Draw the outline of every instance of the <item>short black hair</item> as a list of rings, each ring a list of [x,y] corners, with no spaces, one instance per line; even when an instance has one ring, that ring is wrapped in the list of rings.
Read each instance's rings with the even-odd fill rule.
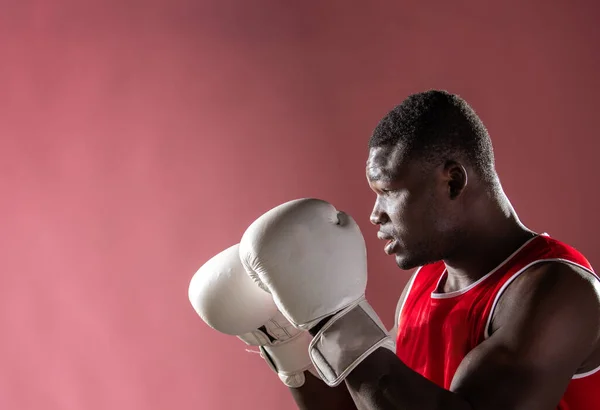
[[[369,148],[400,146],[410,158],[421,158],[434,165],[453,158],[467,160],[486,181],[495,177],[493,148],[489,135],[482,121],[466,101],[457,95],[442,90],[430,90],[425,92],[410,95],[399,105],[394,108],[379,122],[369,141]]]

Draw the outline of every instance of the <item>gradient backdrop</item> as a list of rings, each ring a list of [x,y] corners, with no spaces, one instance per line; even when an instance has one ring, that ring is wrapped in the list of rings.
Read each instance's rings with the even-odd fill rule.
[[[595,265],[600,265],[598,164],[599,25],[600,7],[594,1],[506,2],[457,1],[377,2],[316,1],[312,2],[163,0],[141,1],[0,1],[0,229],[0,408],[4,410],[151,410],[292,409],[290,394],[258,356],[247,352],[242,341],[212,331],[194,313],[187,301],[187,283],[198,267],[213,255],[236,242],[255,217],[281,202],[311,195],[330,201],[356,218],[367,237],[370,259],[369,298],[388,326],[392,326],[394,306],[409,273],[399,271],[384,253],[368,218],[374,198],[364,179],[367,140],[378,119],[410,93],[439,87],[462,95],[476,108],[493,137],[501,179],[523,222],[578,247]]]

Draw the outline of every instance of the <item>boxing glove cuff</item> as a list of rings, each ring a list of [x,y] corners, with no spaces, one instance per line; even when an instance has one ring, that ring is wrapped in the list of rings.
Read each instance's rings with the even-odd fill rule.
[[[256,331],[239,336],[246,344],[253,346],[258,346],[262,357],[273,371],[278,374],[279,378],[286,386],[296,388],[301,387],[305,381],[304,371],[308,370],[319,378],[308,355],[308,347],[313,337],[307,332],[300,332],[291,338],[281,342],[271,342],[268,336],[260,331]]]
[[[363,299],[336,314],[324,325],[314,337],[308,348],[310,357],[321,379],[328,385],[332,387],[339,385],[347,376],[356,367],[377,348],[384,347],[395,352],[395,343],[388,333],[383,324],[373,309],[364,298]]]

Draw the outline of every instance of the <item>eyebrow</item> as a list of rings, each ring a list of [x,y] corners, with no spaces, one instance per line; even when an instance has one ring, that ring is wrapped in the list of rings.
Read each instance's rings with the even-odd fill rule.
[[[380,168],[376,171],[378,172],[373,172],[373,168],[371,167],[367,167],[367,174],[370,181],[377,182],[391,182],[398,177],[394,178],[391,173],[385,171]]]

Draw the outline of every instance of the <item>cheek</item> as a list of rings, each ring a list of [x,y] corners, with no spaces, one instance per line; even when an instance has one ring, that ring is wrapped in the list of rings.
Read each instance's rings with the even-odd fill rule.
[[[389,215],[396,230],[398,235],[407,234],[414,234],[415,229],[417,229],[421,223],[422,215],[421,216],[422,211],[416,203],[410,199],[407,195],[393,202],[393,207],[391,207]]]
[[[454,210],[451,205],[453,205],[442,201],[437,202],[433,202],[434,206],[431,207],[429,218],[432,227],[439,236],[444,236],[455,231],[457,226],[457,219]]]
[[[439,210],[431,199],[423,197],[419,198],[415,197],[413,201],[407,201],[404,205],[402,212],[402,223],[404,232],[416,241],[423,239],[427,240],[438,233],[437,224],[439,216]]]
[[[441,234],[445,234],[453,232],[456,230],[456,221],[450,213],[444,212],[445,213],[440,213],[436,219],[436,230]]]

